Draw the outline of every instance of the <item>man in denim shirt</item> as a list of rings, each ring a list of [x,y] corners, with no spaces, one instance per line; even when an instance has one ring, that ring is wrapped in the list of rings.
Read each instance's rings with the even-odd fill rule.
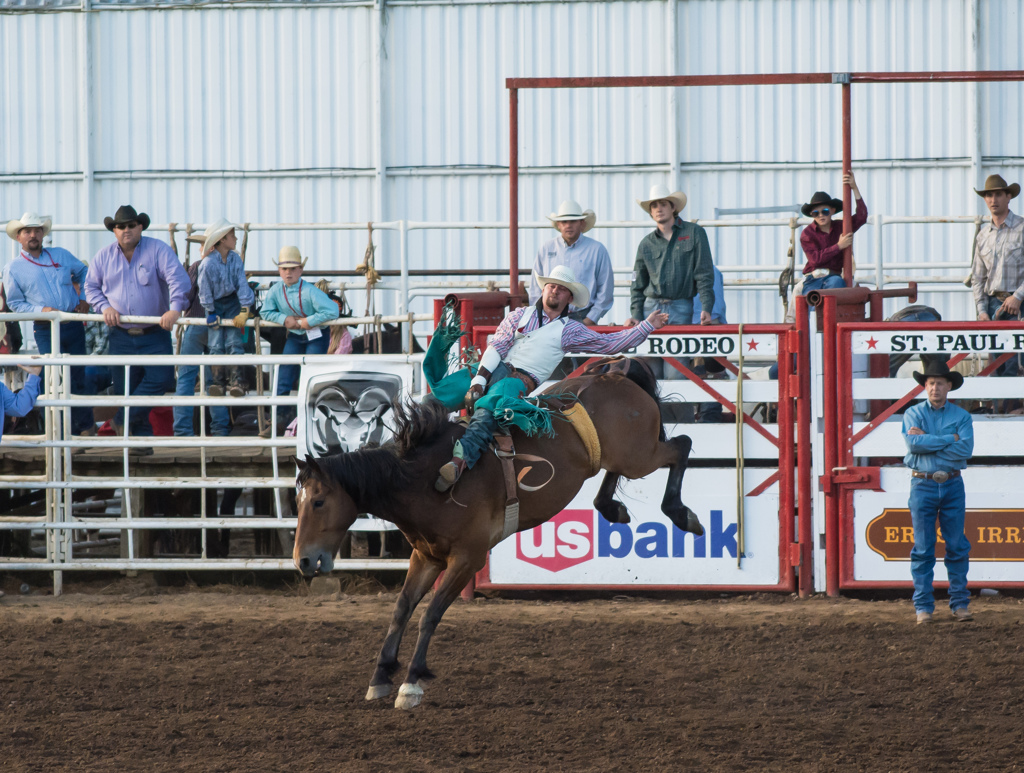
[[[941,528],[945,549],[944,561],[949,581],[949,606],[957,622],[971,620],[967,579],[970,544],[965,534],[965,491],[961,473],[973,452],[973,430],[971,414],[946,399],[949,392],[963,385],[963,375],[950,371],[944,362],[930,361],[922,373],[914,372],[915,380],[925,388],[928,400],[906,410],[903,421],[903,435],[908,451],[903,463],[912,470],[911,491],[909,501],[914,534],[914,547],[911,553],[911,572],[915,589],[913,598],[918,624],[931,623],[934,609],[933,572],[935,562],[936,520]]]

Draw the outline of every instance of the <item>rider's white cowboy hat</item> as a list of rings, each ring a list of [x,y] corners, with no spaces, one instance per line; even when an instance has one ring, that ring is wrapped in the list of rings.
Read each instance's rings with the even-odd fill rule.
[[[573,200],[564,200],[559,206],[556,212],[549,214],[547,217],[555,228],[558,222],[577,220],[584,220],[582,232],[585,233],[593,228],[596,223],[596,214],[591,210],[583,210],[580,204]]]
[[[674,205],[677,213],[681,212],[685,207],[687,202],[687,198],[686,194],[680,191],[670,192],[667,186],[658,184],[651,187],[647,199],[643,200],[636,200],[640,207],[650,214],[651,204],[656,201],[663,200],[671,201]]]
[[[7,235],[12,239],[17,241],[19,231],[24,228],[31,227],[42,227],[44,237],[50,232],[52,224],[52,216],[41,216],[35,213],[25,212],[19,220],[10,220],[6,227]]]
[[[208,226],[203,234],[203,245],[201,253],[204,256],[210,253],[221,239],[229,233],[237,228],[242,227],[230,222],[224,218],[221,218]]]
[[[294,246],[284,246],[279,252],[277,263],[277,267],[298,267],[303,268],[308,258],[303,258],[298,247]]]
[[[568,288],[572,293],[572,305],[578,308],[583,308],[589,305],[590,293],[586,286],[578,282],[572,269],[567,266],[556,266],[551,272],[551,276],[538,276],[537,280],[542,289],[546,284],[556,284]]]

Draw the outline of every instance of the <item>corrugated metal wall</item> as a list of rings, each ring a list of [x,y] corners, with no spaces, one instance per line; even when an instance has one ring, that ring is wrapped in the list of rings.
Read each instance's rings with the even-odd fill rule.
[[[1018,0],[668,0],[472,3],[400,0],[381,8],[368,3],[187,3],[95,1],[87,15],[63,2],[0,1],[0,180],[0,214],[11,218],[30,208],[53,214],[58,223],[95,222],[130,200],[158,221],[201,222],[222,216],[254,222],[405,220],[416,221],[505,221],[508,216],[508,96],[503,80],[510,76],[633,75],[974,69],[969,27],[972,6],[979,8],[978,68],[1024,70],[1024,18]],[[678,138],[673,138],[669,89],[523,91],[520,100],[521,218],[534,222],[571,195],[609,221],[643,218],[634,202],[655,182],[671,182],[673,159],[690,200],[686,217],[710,219],[717,209],[768,207],[805,201],[818,188],[839,192],[840,89],[824,86],[681,89],[676,93]],[[853,152],[860,185],[872,212],[893,215],[980,214],[973,177],[970,85],[855,85]],[[980,85],[982,176],[998,168],[1015,180],[1020,177],[1023,86],[1017,83]],[[505,231],[412,231],[408,239],[412,268],[506,267],[508,263]],[[929,264],[968,259],[973,225],[899,225],[886,227],[881,242],[886,259]],[[253,268],[269,268],[279,245],[295,241],[321,265],[352,267],[363,255],[365,232],[254,233],[249,246]],[[712,245],[719,265],[774,266],[785,261],[788,228],[713,230]],[[776,321],[782,313],[773,290],[728,295],[734,321]],[[607,244],[616,266],[629,267],[643,229],[597,229],[591,234]],[[972,313],[966,292],[923,295],[952,319]],[[60,243],[87,258],[108,239],[104,234],[57,236]],[[379,234],[378,266],[398,268],[398,236]],[[871,264],[878,254],[872,225],[855,242],[859,265]],[[527,265],[549,230],[524,230],[519,264]],[[627,304],[619,303],[613,317],[623,319]]]

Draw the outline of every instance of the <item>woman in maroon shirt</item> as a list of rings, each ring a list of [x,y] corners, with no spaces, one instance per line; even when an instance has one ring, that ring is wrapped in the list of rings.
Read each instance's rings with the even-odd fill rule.
[[[853,243],[853,233],[842,234],[842,219],[832,220],[832,215],[842,211],[842,201],[832,198],[828,193],[820,191],[813,195],[810,202],[800,207],[803,214],[814,219],[813,223],[806,227],[801,234],[801,245],[807,259],[803,272],[804,276],[803,294],[812,290],[841,288],[847,286],[842,277],[843,251]],[[856,200],[856,209],[852,219],[852,227],[854,232],[866,223],[869,214],[852,173],[843,174],[843,183],[850,186]]]

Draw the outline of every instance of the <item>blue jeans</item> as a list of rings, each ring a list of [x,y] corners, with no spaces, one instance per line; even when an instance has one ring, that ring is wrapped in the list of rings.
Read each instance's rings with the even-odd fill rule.
[[[182,337],[180,355],[198,355],[207,353],[207,327],[193,325],[186,327]],[[176,395],[190,397],[194,396],[199,373],[199,365],[183,365],[178,367]],[[193,408],[189,406],[177,406],[173,409],[174,419],[173,427],[175,436],[193,436]],[[211,406],[211,435],[224,436],[230,434],[231,424],[229,409],[224,406]],[[205,378],[207,385],[211,382],[210,368],[206,367]]]
[[[81,356],[87,354],[84,324],[80,321],[60,323],[60,352]],[[76,407],[71,410],[72,433],[76,435],[87,429],[95,429],[95,421],[92,407]],[[34,337],[40,354],[50,354],[53,350],[51,344],[51,327],[49,323],[35,323],[33,327]],[[70,371],[70,387],[72,395],[82,395],[95,394],[95,391],[89,391],[84,367],[72,367]]]
[[[1000,377],[1014,377],[1018,375],[1018,370],[1019,356],[1009,360],[998,367],[993,375]],[[997,321],[996,313],[1001,306],[1003,302],[994,296],[986,296],[986,310],[991,320]],[[1019,319],[1021,316],[1013,317],[1006,315],[999,316],[999,321],[1014,319]]]
[[[223,324],[228,322],[240,313],[241,307],[237,294],[233,294],[214,300],[215,312],[222,320],[222,324],[217,327],[209,328],[207,348],[210,354],[243,354],[242,331],[231,324]]]
[[[952,610],[968,607],[970,597],[967,584],[970,544],[965,534],[965,492],[962,475],[940,484],[928,479],[912,478],[909,502],[914,533],[914,547],[911,552],[911,571],[915,589],[913,599],[916,611],[934,612],[933,578],[935,561],[936,519],[940,527],[945,545],[944,563],[949,581],[949,605]]]
[[[173,352],[170,332],[157,327],[134,337],[121,327],[111,327],[108,342],[109,355],[168,355],[168,362]],[[129,394],[133,396],[159,396],[173,390],[175,382],[173,365],[132,366],[130,373]],[[129,435],[152,436],[153,431],[147,415],[153,406],[141,406],[130,409]],[[112,380],[115,394],[125,394],[125,368],[115,366],[112,370]],[[114,423],[124,426],[124,407],[115,414]]]
[[[827,276],[816,278],[809,275],[805,275],[802,293],[805,295],[813,290],[845,288],[847,286],[843,278],[840,274],[831,274]]]
[[[656,310],[668,314],[668,325],[693,325],[693,299],[659,299],[647,298],[644,303],[643,312],[645,318]],[[685,378],[682,373],[672,367],[666,367],[663,360],[659,358],[647,360],[656,378],[660,380],[681,380]],[[690,358],[677,358],[685,366],[690,367]]]
[[[310,341],[306,335],[288,334],[285,342],[284,349],[282,353],[286,355],[303,354],[313,355],[326,353],[330,342],[330,332],[328,328],[321,328],[321,336]],[[300,375],[301,365],[282,365],[279,369],[278,385],[276,392],[276,396],[287,395],[295,387]]]
[[[491,411],[484,409],[476,409],[466,431],[458,442],[456,456],[460,456],[466,463],[468,468],[472,468],[489,446],[499,426]],[[488,382],[488,387],[510,376],[508,366],[503,361],[494,370]]]

